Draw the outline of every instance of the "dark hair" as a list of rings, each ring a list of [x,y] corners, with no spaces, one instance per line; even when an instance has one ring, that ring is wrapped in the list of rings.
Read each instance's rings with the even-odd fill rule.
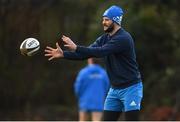
[[[96,58],[92,58],[93,63],[96,64],[100,64],[101,60],[102,59]]]

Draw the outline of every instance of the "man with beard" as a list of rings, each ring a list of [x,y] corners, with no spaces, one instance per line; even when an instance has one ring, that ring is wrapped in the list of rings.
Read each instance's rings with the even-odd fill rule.
[[[143,87],[141,77],[136,60],[135,48],[134,47],[134,42],[130,34],[121,27],[121,23],[124,12],[120,7],[116,6],[112,6],[104,12],[103,17],[102,23],[105,33],[98,38],[96,40],[94,43],[87,47],[78,45],[75,44],[70,38],[63,35],[62,38],[65,47],[66,47],[71,51],[63,51],[60,47],[58,43],[56,43],[56,48],[49,47],[47,46],[45,50],[45,56],[49,57],[49,61],[55,58],[61,58],[77,60],[86,59],[92,57],[104,58],[105,63],[107,72],[111,83],[111,87],[105,100],[103,116],[102,120],[106,121],[107,120],[113,121],[117,120],[122,112],[125,112],[125,120],[139,120],[139,114],[143,92]]]

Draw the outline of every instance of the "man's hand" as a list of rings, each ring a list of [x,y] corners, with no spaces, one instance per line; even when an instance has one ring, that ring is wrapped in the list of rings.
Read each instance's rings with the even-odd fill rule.
[[[76,50],[77,46],[70,38],[63,35],[62,38],[62,39],[65,44],[64,46],[68,48],[69,50],[74,51]]]
[[[48,60],[51,60],[55,58],[60,58],[64,57],[63,52],[58,43],[56,43],[56,49],[48,46],[46,48],[44,51],[45,51],[45,56],[50,57]]]

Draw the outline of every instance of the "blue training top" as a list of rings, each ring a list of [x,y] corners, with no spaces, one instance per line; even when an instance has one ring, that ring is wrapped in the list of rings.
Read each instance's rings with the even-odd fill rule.
[[[109,88],[109,80],[107,75],[104,69],[98,65],[94,64],[91,64],[82,69],[79,73],[76,79],[74,86],[75,93],[78,99],[79,105],[79,109],[82,111],[102,111],[103,109],[104,101]]]
[[[98,38],[95,42],[88,47],[81,46],[77,46],[76,52],[64,51],[64,58],[71,59],[85,59],[91,57],[100,57],[104,58],[104,59],[106,66],[107,71],[112,87],[115,87],[122,88],[130,86],[139,82],[141,82],[141,77],[136,60],[135,48],[134,47],[134,42],[130,34],[127,32],[122,28],[120,28],[115,34],[111,36],[108,34],[104,34]]]

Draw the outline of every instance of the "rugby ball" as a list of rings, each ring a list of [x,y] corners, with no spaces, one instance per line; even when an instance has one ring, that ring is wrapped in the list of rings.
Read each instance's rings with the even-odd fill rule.
[[[40,48],[40,44],[38,40],[34,38],[29,38],[25,39],[21,44],[20,47],[20,51],[22,55],[28,56],[32,56],[37,53]]]

